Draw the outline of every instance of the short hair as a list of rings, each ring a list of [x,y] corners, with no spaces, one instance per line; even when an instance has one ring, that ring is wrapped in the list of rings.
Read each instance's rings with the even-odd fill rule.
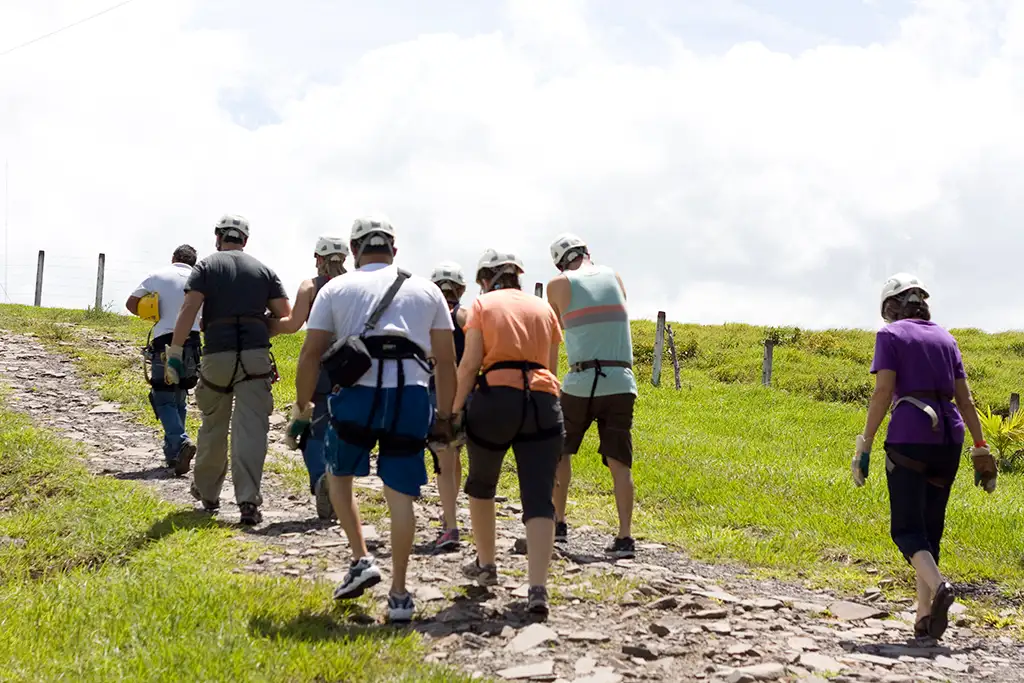
[[[195,266],[197,259],[197,252],[193,247],[187,244],[183,244],[176,248],[172,256],[172,263],[183,263],[191,266]]]

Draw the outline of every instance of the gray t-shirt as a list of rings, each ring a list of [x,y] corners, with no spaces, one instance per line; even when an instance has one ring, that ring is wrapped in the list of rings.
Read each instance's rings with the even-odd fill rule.
[[[243,321],[237,327],[234,320],[210,325],[219,319],[231,319],[237,316],[262,318],[267,310],[269,300],[288,297],[278,276],[268,267],[255,258],[241,251],[232,250],[218,252],[203,259],[196,264],[185,285],[185,291],[195,291],[203,294],[204,353],[264,348],[271,347],[269,333],[266,324],[253,321]]]

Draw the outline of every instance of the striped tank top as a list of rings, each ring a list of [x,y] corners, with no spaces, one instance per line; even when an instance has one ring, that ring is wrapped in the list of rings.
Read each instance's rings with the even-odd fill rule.
[[[592,360],[633,362],[631,333],[625,298],[613,269],[606,266],[592,265],[564,272],[571,286],[571,303],[562,313],[567,357],[570,365]],[[599,396],[629,393],[637,395],[637,385],[631,368],[603,367],[604,376],[599,378],[594,395]],[[568,395],[589,397],[596,370],[591,368],[576,372],[570,370],[563,382],[562,389]]]

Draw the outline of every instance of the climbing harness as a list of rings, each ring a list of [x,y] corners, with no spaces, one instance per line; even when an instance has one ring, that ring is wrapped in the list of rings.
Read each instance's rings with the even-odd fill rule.
[[[530,361],[520,360],[518,361],[498,361],[483,369],[478,375],[474,389],[482,394],[487,394],[491,388],[486,379],[486,375],[492,371],[505,369],[520,370],[523,378],[523,401],[520,422],[513,437],[505,443],[498,443],[482,438],[473,431],[469,420],[465,419],[465,427],[466,437],[491,450],[504,452],[515,443],[520,442],[539,441],[557,436],[562,433],[562,424],[556,424],[546,428],[541,428],[538,410],[530,388],[529,371],[548,369],[544,365]],[[525,425],[528,410],[532,406],[537,423],[538,431],[528,435],[520,435],[521,431]]]
[[[390,334],[367,336],[368,332],[375,327],[405,280],[412,274],[399,268],[397,277],[370,315],[360,335],[351,335],[332,344],[321,360],[330,377],[333,392],[352,386],[368,372],[374,359],[378,361],[376,383],[367,419],[363,424],[338,418],[331,413],[331,423],[338,436],[345,441],[362,448],[371,449],[377,443],[380,455],[420,455],[427,444],[427,436],[414,437],[397,433],[405,384],[404,360],[416,361],[427,373],[433,373],[433,362],[419,345],[404,335]],[[397,387],[394,411],[390,427],[376,430],[371,426],[381,402],[384,369],[386,361],[394,361],[397,365]]]
[[[592,404],[600,378],[608,376],[603,372],[603,368],[608,367],[632,368],[632,364],[628,361],[608,360],[591,360],[572,363],[569,365],[570,372],[581,372],[591,369],[595,369],[594,377],[590,393],[587,402],[584,421],[585,425],[590,420]]]
[[[955,398],[951,395],[936,391],[913,391],[901,396],[893,405],[893,409],[905,402],[915,406],[924,412],[930,418],[932,425],[932,431],[939,431],[939,418],[934,408],[920,399],[929,399],[942,402],[951,402]]]
[[[235,365],[231,375],[231,379],[228,385],[219,385],[212,382],[199,371],[199,378],[205,386],[219,393],[228,394],[232,393],[236,385],[243,382],[269,378],[272,384],[276,383],[280,378],[273,353],[268,349],[271,367],[269,371],[264,373],[252,374],[246,369],[242,360],[242,323],[246,322],[267,325],[266,318],[260,317],[239,315],[216,319],[211,321],[204,321],[204,329],[209,329],[210,325],[234,324],[236,333],[236,356]],[[235,376],[238,372],[240,367],[243,374],[241,379],[235,380]]]

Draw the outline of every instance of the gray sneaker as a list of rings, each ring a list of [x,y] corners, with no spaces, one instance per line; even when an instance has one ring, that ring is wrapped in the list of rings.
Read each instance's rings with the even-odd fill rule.
[[[543,586],[530,586],[528,593],[528,601],[527,608],[530,613],[537,614],[546,617],[549,613],[547,588]]]
[[[323,474],[317,481],[315,487],[315,501],[316,511],[319,518],[325,520],[336,518],[330,499],[327,475]]]
[[[463,575],[471,579],[476,580],[480,586],[492,586],[497,585],[498,579],[496,565],[492,564],[480,566],[478,556],[472,562],[465,564],[462,568]]]

